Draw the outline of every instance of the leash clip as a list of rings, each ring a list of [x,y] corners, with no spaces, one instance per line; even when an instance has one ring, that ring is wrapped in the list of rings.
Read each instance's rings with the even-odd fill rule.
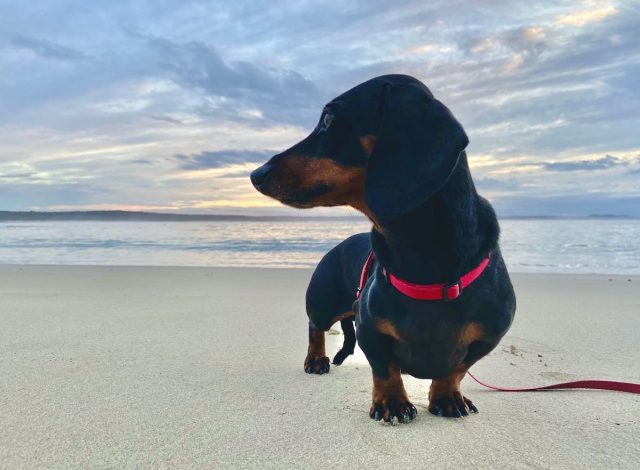
[[[443,301],[448,302],[457,299],[461,294],[462,287],[461,285],[461,281],[457,280],[456,282],[446,285],[442,287],[442,291]]]

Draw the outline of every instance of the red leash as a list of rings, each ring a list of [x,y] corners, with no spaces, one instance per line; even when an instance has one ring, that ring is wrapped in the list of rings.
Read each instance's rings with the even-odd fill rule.
[[[522,388],[501,387],[485,383],[475,377],[471,372],[467,371],[468,375],[479,384],[487,388],[499,391],[512,392],[519,392],[542,391],[561,389],[592,389],[617,391],[629,393],[640,394],[640,384],[614,381],[600,380],[584,380],[568,382],[536,387]]]

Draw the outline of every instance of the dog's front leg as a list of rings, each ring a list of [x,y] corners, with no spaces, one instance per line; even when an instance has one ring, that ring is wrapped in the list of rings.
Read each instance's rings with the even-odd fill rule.
[[[358,343],[365,353],[372,368],[373,379],[372,402],[369,414],[371,418],[378,421],[382,420],[393,424],[394,418],[403,423],[408,423],[418,414],[415,407],[409,400],[402,380],[400,368],[393,360],[388,337],[381,335],[376,332],[360,331],[366,328],[358,328]]]
[[[433,415],[448,417],[459,417],[468,415],[470,411],[476,413],[478,412],[477,407],[467,398],[461,393],[460,382],[464,377],[469,367],[466,363],[462,363],[447,377],[433,380],[429,390],[429,410]]]
[[[417,415],[417,411],[415,407],[409,400],[406,393],[401,376],[400,369],[397,365],[390,363],[386,374],[380,376],[373,369],[373,381],[372,404],[369,414],[372,419],[378,420],[382,419],[387,422],[392,423],[395,417],[399,422],[406,423],[410,421]]]

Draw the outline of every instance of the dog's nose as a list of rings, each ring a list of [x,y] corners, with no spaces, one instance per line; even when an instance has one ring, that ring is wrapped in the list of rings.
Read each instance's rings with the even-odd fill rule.
[[[272,170],[273,166],[269,163],[266,163],[252,172],[250,175],[251,183],[257,188],[264,182],[268,174]]]

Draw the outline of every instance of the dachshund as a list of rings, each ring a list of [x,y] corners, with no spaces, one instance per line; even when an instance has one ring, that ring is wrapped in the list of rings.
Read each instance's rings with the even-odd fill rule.
[[[325,106],[318,124],[308,137],[253,171],[249,177],[258,191],[291,207],[352,206],[372,221],[372,232],[351,236],[324,255],[313,274],[305,297],[309,324],[309,350],[303,366],[307,373],[324,374],[331,368],[325,350],[325,331],[340,320],[345,335],[344,344],[332,362],[339,364],[354,351],[356,340],[372,368],[373,388],[370,418],[389,422],[410,422],[418,413],[405,392],[401,374],[431,380],[428,410],[434,415],[458,418],[478,409],[461,391],[460,384],[468,369],[495,348],[512,323],[516,307],[515,294],[498,244],[499,226],[495,212],[487,200],[479,196],[472,180],[465,150],[469,140],[461,124],[421,81],[409,76],[396,74],[375,77],[343,93]]]

